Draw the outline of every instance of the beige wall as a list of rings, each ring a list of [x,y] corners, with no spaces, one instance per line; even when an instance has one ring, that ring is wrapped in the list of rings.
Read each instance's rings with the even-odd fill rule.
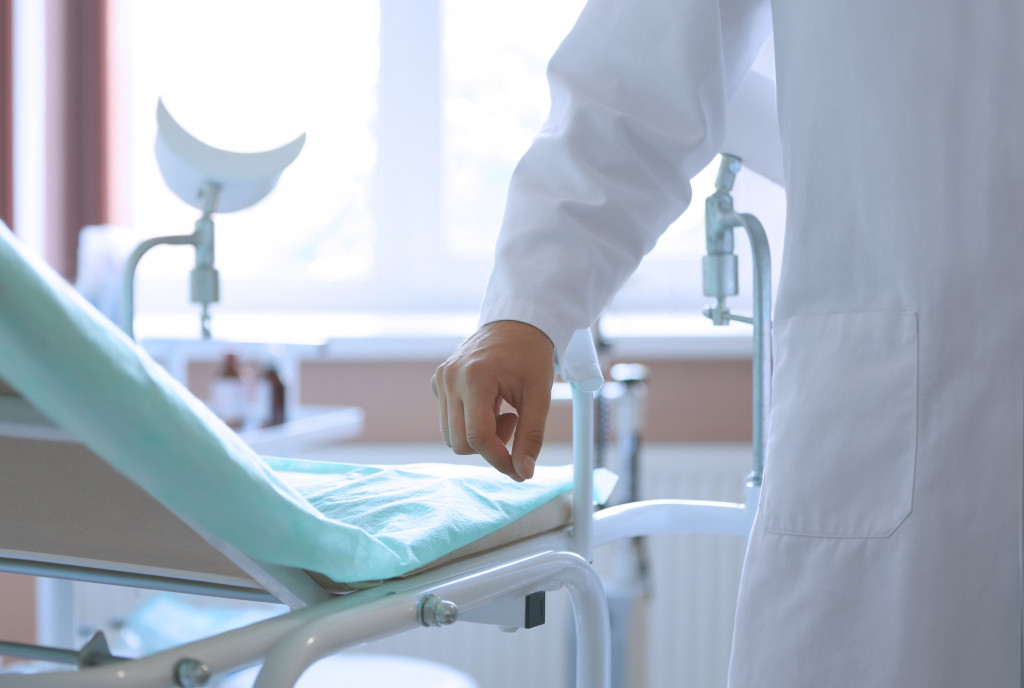
[[[0,573],[0,640],[15,642],[30,643],[35,641],[35,598],[34,591],[35,579],[31,577],[5,573]],[[13,390],[0,379],[0,396],[13,394]]]
[[[0,634],[0,640],[11,642],[30,643],[35,642],[35,579],[31,577],[0,572]]]
[[[359,361],[355,362],[305,362],[301,370],[301,388],[304,403],[360,406],[365,410],[365,429],[357,442],[440,442],[437,409],[428,383],[437,363],[426,361]],[[647,440],[654,442],[722,442],[749,441],[751,420],[751,361],[729,360],[643,360],[650,370]],[[547,434],[551,439],[569,439],[570,415],[568,404],[554,404]],[[189,381],[200,397],[207,386],[214,364],[193,364]]]

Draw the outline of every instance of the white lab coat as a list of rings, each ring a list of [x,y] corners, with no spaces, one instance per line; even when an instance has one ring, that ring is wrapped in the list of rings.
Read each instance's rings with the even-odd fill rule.
[[[563,351],[572,330],[590,324],[658,236],[689,202],[688,178],[710,161],[722,142],[726,105],[773,24],[788,201],[785,257],[774,317],[774,396],[764,490],[742,577],[730,678],[732,688],[929,687],[1018,686],[1021,648],[1020,538],[1024,441],[1024,22],[1024,4],[1018,0],[928,3],[905,0],[775,0],[770,9],[760,0],[593,0],[551,62],[553,115],[515,171],[482,320],[517,319],[539,326]]]

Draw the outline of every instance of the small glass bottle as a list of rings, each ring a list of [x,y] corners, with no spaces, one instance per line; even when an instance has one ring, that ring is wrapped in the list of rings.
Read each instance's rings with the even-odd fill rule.
[[[269,396],[268,402],[264,408],[266,413],[264,427],[283,424],[286,420],[285,387],[278,373],[275,365],[271,363],[265,369],[263,377]]]
[[[209,407],[230,427],[237,430],[242,429],[245,421],[246,411],[246,389],[238,367],[237,355],[228,352],[224,358],[221,366],[212,380],[209,389]]]

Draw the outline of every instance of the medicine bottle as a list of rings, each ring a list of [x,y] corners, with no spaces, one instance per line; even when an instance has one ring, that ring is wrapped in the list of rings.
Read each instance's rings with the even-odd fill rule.
[[[265,369],[263,375],[263,383],[267,392],[267,398],[264,403],[263,407],[265,415],[263,425],[265,427],[283,424],[286,419],[285,396],[285,387],[274,364],[270,363]]]
[[[245,421],[246,411],[246,387],[239,371],[237,358],[235,354],[229,352],[224,358],[221,365],[210,384],[209,391],[209,407],[230,427],[237,430],[242,429]]]

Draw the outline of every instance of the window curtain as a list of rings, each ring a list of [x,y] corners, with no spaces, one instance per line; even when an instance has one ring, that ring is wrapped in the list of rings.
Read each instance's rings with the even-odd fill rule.
[[[47,90],[47,187],[46,258],[69,281],[75,278],[79,230],[85,225],[109,222],[110,211],[110,147],[109,104],[110,80],[107,67],[109,35],[108,0],[47,0],[46,30]]]
[[[0,0],[0,218],[10,227],[13,222],[13,45],[12,21],[13,17],[13,0]]]

